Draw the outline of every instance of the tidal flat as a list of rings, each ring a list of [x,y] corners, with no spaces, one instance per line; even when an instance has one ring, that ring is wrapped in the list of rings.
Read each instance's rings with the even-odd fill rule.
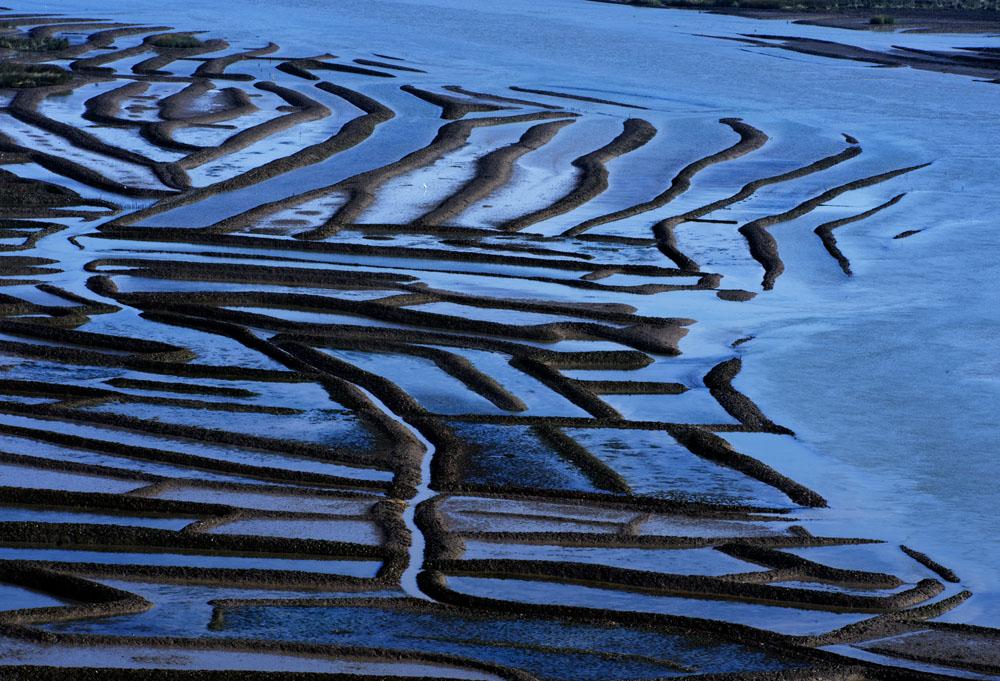
[[[624,681],[681,677],[755,680],[1000,678],[1000,542],[995,534],[1000,366],[995,358],[1000,146],[1000,32],[953,33],[838,26],[577,0],[433,0],[190,2],[59,0],[0,8],[0,606],[0,677],[15,679],[464,679]]]

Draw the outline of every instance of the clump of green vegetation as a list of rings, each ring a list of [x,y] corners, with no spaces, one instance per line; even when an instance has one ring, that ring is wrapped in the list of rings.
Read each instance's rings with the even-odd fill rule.
[[[201,47],[204,43],[194,36],[187,34],[165,34],[154,38],[151,42],[152,46],[164,48],[182,48],[187,49]]]
[[[0,36],[0,48],[21,51],[43,52],[44,51],[58,51],[66,49],[70,46],[69,40],[62,38],[54,38],[50,37],[40,38],[31,38],[20,36]]]
[[[885,26],[892,25],[896,22],[892,16],[884,15],[877,15],[870,18],[869,24],[875,26]]]
[[[72,77],[69,72],[57,66],[46,64],[24,64],[12,62],[1,62],[0,67],[0,88],[15,88],[13,89],[40,87],[61,84],[69,81]]]

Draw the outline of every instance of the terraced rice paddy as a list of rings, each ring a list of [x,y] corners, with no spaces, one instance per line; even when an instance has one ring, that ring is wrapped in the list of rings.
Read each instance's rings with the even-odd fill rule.
[[[771,290],[789,268],[772,227],[807,220],[831,272],[851,274],[851,252],[838,246],[836,231],[905,206],[907,178],[927,171],[927,163],[866,162],[866,140],[836,131],[795,140],[732,115],[690,115],[666,128],[636,102],[544,88],[463,86],[446,67],[358,49],[339,57],[90,18],[5,12],[3,33],[31,40],[67,37],[61,50],[12,54],[16,63],[55,65],[65,82],[0,91],[0,355],[0,677],[9,678],[128,677],[143,669],[157,678],[289,678],[312,671],[334,678],[643,679],[734,673],[752,678],[893,678],[916,661],[925,671],[999,673],[996,630],[937,620],[970,596],[943,561],[870,534],[825,530],[825,496],[743,445],[780,452],[794,437],[739,386],[745,337],[730,331],[746,302]],[[704,267],[706,242],[736,265],[736,275]]]

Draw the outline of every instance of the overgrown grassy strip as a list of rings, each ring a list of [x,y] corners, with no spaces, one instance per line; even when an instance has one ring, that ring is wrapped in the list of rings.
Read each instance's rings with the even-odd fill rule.
[[[69,82],[72,78],[72,74],[57,66],[48,64],[24,64],[13,62],[0,62],[0,88],[18,89],[43,87],[63,84]]]

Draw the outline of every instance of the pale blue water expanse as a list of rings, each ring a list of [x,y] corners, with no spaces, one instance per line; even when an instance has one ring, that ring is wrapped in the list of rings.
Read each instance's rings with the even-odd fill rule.
[[[181,12],[154,0],[102,3],[89,0],[32,3],[32,11],[74,12],[122,20],[168,21],[185,30],[215,29],[238,45],[261,45],[273,38],[289,53],[333,52],[347,59],[379,52],[402,57],[450,82],[497,92],[508,85],[575,91],[650,106],[642,115],[661,128],[683,117],[740,116],[763,130],[832,138],[845,131],[861,139],[865,152],[857,168],[876,171],[933,160],[932,167],[896,181],[892,189],[909,192],[905,201],[885,215],[840,230],[837,236],[857,275],[848,282],[810,234],[818,219],[792,222],[774,229],[789,269],[775,290],[732,310],[732,317],[705,319],[682,344],[682,351],[700,352],[752,333],[758,338],[743,347],[746,368],[738,383],[774,419],[799,433],[799,448],[753,452],[823,494],[832,502],[831,532],[837,517],[850,531],[908,543],[954,568],[977,596],[957,612],[970,621],[990,621],[991,604],[1000,603],[1000,543],[995,489],[1000,441],[993,414],[1000,403],[1000,362],[994,350],[999,325],[997,307],[1000,197],[995,187],[1000,146],[1000,88],[964,77],[900,69],[883,69],[712,40],[695,34],[791,33],[874,46],[901,44],[923,48],[1000,44],[997,38],[851,32],[678,11],[644,10],[573,0],[508,0],[476,4],[463,0],[258,0],[233,6],[213,0],[187,0]],[[743,265],[706,243],[702,266],[727,274],[726,286],[757,287],[761,271],[755,264]],[[345,77],[343,83],[369,91],[388,86]],[[907,228],[927,231],[897,242],[890,237]]]

